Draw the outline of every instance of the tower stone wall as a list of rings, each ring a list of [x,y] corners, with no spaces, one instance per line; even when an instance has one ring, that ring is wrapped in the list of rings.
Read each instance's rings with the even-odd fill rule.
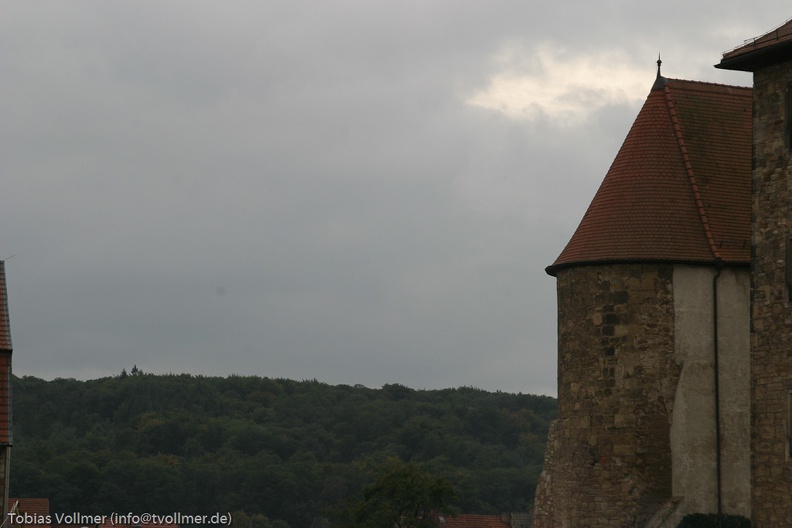
[[[792,309],[790,288],[787,283],[790,270],[790,239],[792,235],[792,180],[789,132],[792,116],[792,96],[788,93],[792,79],[792,62],[786,61],[754,72],[754,81],[753,262],[752,305],[752,368],[753,526],[760,528],[792,526],[792,449],[789,444],[792,430]]]
[[[679,368],[674,359],[674,333],[673,266],[658,264],[619,264],[567,268],[557,272],[559,349],[558,360],[558,420],[553,426],[544,470],[537,495],[534,526],[538,528],[607,527],[611,528],[643,526],[672,496],[670,428]]]
[[[534,526],[541,528],[643,527],[674,528],[687,513],[716,513],[718,506],[717,458],[719,450],[716,430],[720,432],[721,484],[720,502],[724,513],[751,517],[750,485],[749,270],[745,267],[727,267],[718,272],[716,266],[642,263],[570,267],[557,272],[559,352],[559,415],[549,434],[544,468],[535,497]],[[719,345],[720,425],[715,419],[715,338]],[[714,326],[715,298],[719,325]]]

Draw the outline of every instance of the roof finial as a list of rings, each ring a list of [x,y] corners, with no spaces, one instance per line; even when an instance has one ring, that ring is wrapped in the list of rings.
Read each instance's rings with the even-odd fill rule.
[[[667,81],[661,74],[661,67],[662,61],[660,57],[660,53],[658,53],[657,66],[657,76],[653,86],[651,90],[662,90],[665,85]]]

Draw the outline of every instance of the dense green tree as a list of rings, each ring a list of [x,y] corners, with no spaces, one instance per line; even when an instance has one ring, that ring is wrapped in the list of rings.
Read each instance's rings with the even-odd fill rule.
[[[488,392],[469,387],[425,391],[394,384],[378,389],[347,385],[331,386],[319,382],[235,376],[220,378],[185,375],[154,376],[133,368],[134,373],[87,381],[60,379],[46,381],[30,377],[14,378],[14,451],[11,481],[11,495],[49,497],[52,512],[106,513],[116,511],[207,513],[241,511],[240,526],[251,523],[256,528],[328,528],[324,513],[371,489],[384,460],[395,456],[453,484],[460,512],[483,513],[524,510],[530,505],[541,465],[549,422],[555,417],[555,399],[539,396]]]

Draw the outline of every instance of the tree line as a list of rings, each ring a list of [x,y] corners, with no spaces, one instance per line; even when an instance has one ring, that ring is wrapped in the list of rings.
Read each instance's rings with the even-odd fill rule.
[[[248,376],[214,377],[146,374],[134,367],[130,374],[93,380],[13,378],[14,443],[11,474],[11,496],[50,498],[51,511],[99,514],[116,511],[204,514],[232,512],[240,528],[302,528],[330,526],[333,516],[371,484],[384,461],[402,460],[454,486],[457,510],[467,513],[496,513],[529,509],[541,467],[549,422],[555,417],[556,401],[551,397],[486,391],[468,387],[439,390],[414,390],[396,383],[374,388]]]

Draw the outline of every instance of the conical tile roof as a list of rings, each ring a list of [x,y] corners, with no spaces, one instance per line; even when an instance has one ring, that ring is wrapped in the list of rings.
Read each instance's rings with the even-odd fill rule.
[[[603,263],[630,262],[653,262],[746,264],[750,261],[752,90],[748,88],[661,78],[655,84],[577,230],[559,257],[546,271],[552,275],[564,267]]]

